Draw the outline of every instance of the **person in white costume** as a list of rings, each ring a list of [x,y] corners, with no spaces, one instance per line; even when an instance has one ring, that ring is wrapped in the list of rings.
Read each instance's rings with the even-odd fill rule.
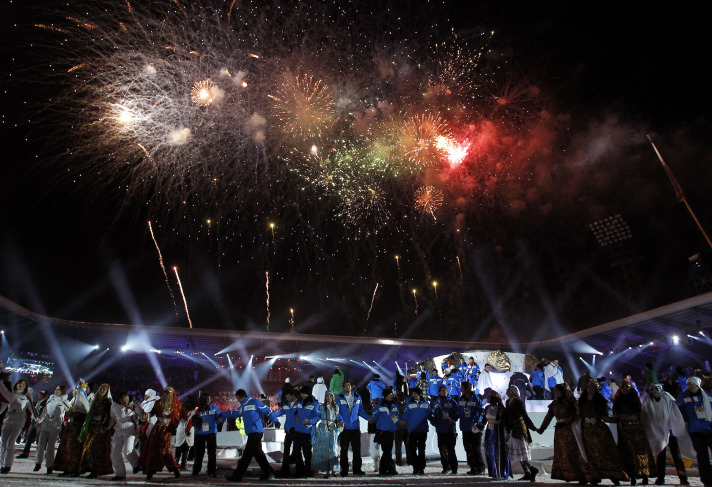
[[[42,411],[37,421],[39,425],[39,436],[34,471],[39,471],[46,455],[46,463],[47,473],[51,474],[53,470],[57,440],[61,429],[65,414],[70,406],[65,385],[60,385],[56,387],[54,394],[49,397],[45,407]]]
[[[15,384],[12,391],[8,390],[6,384],[0,384],[0,393],[5,400],[0,407],[0,414],[5,411],[5,418],[2,425],[0,447],[0,473],[5,474],[9,473],[14,462],[15,446],[15,440],[26,424],[28,424],[32,413],[32,403],[27,393],[28,389],[26,379],[20,379]]]
[[[133,468],[133,473],[137,473],[139,469],[138,464],[138,455],[134,447],[137,430],[138,418],[136,412],[136,408],[137,404],[130,406],[128,393],[121,392],[111,407],[111,416],[113,421],[114,433],[112,440],[111,460],[115,475],[111,480],[124,480],[126,476],[125,460],[128,460]]]

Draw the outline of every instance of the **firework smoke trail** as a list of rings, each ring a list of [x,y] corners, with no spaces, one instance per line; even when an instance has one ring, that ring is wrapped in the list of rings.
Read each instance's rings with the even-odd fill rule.
[[[169,280],[160,249],[154,234],[152,227],[151,221],[148,221],[148,227],[159,257],[159,262],[163,272],[165,280],[172,302],[174,306],[174,312],[178,318],[177,305],[175,299],[175,297],[170,285]]]
[[[401,270],[399,262],[400,256],[396,254],[395,258],[397,265],[398,277],[402,282],[402,277]]]
[[[436,299],[436,302],[439,302],[439,299],[437,289],[438,284],[437,281],[433,281],[434,294]]]
[[[174,266],[173,269],[175,273],[179,286],[183,300],[186,313],[190,328],[192,329],[193,328],[191,319],[189,314],[187,302],[182,286],[178,272],[178,270],[176,266]]]
[[[415,315],[418,316],[419,309],[418,304],[417,296],[417,292],[414,288],[412,291],[414,297],[415,309],[414,307]]]
[[[290,308],[290,318],[289,322],[290,326],[290,333],[295,333],[295,328],[294,309],[292,308]]]
[[[459,256],[456,256],[457,263],[460,280],[462,280],[464,279],[462,271],[461,262]]]
[[[267,271],[265,272],[266,276],[266,310],[267,314],[266,315],[267,330],[269,333],[270,319],[270,304],[269,283],[269,272]]]
[[[365,334],[367,330],[367,327],[371,312],[373,307],[376,294],[377,291],[379,287],[379,283],[377,283],[375,287],[369,309],[367,313],[367,315],[363,333]]]

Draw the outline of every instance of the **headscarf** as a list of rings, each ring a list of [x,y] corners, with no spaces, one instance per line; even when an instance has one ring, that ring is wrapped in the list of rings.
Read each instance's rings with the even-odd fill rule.
[[[686,384],[695,384],[699,388],[702,398],[703,405],[704,409],[705,417],[708,422],[712,422],[712,408],[710,404],[710,399],[708,395],[705,391],[701,389],[701,379],[695,376],[687,377]]]
[[[182,405],[175,393],[174,388],[169,386],[164,389],[163,392],[168,392],[168,399],[161,398],[159,404],[160,410],[164,415],[169,417],[171,421],[173,421],[177,424],[182,415]]]
[[[103,383],[99,388],[93,398],[87,415],[81,429],[79,437],[79,441],[82,442],[85,440],[88,434],[91,423],[96,414],[100,401],[104,399],[108,399],[110,403],[112,400],[109,383]],[[105,396],[101,397],[98,393],[102,387],[105,387],[107,391]]]

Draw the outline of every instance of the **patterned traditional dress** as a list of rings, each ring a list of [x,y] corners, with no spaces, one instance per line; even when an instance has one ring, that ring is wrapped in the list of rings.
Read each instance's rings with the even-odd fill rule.
[[[74,396],[72,400],[72,405],[67,414],[67,422],[64,428],[54,462],[53,469],[57,471],[62,471],[66,475],[80,475],[80,465],[83,448],[83,444],[79,440],[79,436],[87,415],[89,408],[89,403],[86,395],[84,391],[81,387],[77,387],[74,392]]]
[[[624,394],[619,390],[614,399],[613,411],[618,423],[618,448],[626,473],[632,478],[648,478],[655,469],[655,460],[641,418],[641,404],[637,394],[631,387],[629,394]]]
[[[505,480],[512,475],[511,464],[507,456],[504,424],[502,422],[502,417],[505,409],[502,402],[488,404],[485,409],[485,416],[487,423],[485,434],[485,449],[488,472],[490,477],[500,480]]]
[[[167,388],[170,392],[170,398],[166,400],[162,399],[152,408],[151,415],[156,417],[156,422],[149,434],[141,451],[139,465],[144,472],[149,476],[166,468],[174,473],[178,471],[180,467],[175,458],[171,446],[172,437],[175,433],[180,419],[185,416],[182,411],[182,406],[172,388]],[[147,422],[141,434],[145,435],[146,426],[151,422]]]
[[[579,400],[579,411],[582,421],[582,438],[589,464],[591,483],[596,483],[605,477],[617,481],[629,478],[624,471],[617,450],[616,444],[609,428],[604,421],[610,421],[607,411],[607,404],[605,399],[598,391],[592,401],[587,400],[585,391]]]
[[[105,475],[113,473],[113,469],[110,456],[111,451],[112,431],[102,431],[112,423],[110,414],[112,402],[110,398],[106,397],[102,398],[96,397],[91,407],[90,412],[87,417],[88,424],[86,427],[85,439],[80,434],[80,442],[83,438],[83,445],[80,463],[80,472],[90,472],[95,475]]]
[[[317,471],[324,471],[328,473],[336,472],[340,471],[339,459],[338,438],[340,431],[337,425],[338,415],[338,410],[323,405],[321,411],[321,419],[317,426],[314,442],[312,461],[312,470]]]
[[[554,453],[551,478],[567,481],[579,481],[590,480],[588,473],[588,464],[584,459],[574,434],[573,426],[578,420],[576,403],[566,398],[561,398],[553,400],[539,430],[545,430],[553,419],[557,419],[554,435]]]

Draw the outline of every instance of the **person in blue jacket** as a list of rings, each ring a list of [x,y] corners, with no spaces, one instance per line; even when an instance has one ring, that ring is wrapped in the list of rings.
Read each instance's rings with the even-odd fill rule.
[[[438,391],[438,396],[432,406],[432,412],[430,420],[435,427],[438,438],[438,445],[443,469],[442,474],[450,472],[457,475],[458,465],[455,449],[456,442],[455,423],[459,417],[458,403],[453,398],[448,395],[446,386],[441,385]]]
[[[437,400],[439,388],[443,385],[443,380],[434,369],[433,372],[428,380],[429,383],[427,392],[430,397],[431,406]]]
[[[370,382],[368,383],[367,388],[370,395],[370,399],[371,403],[374,403],[376,399],[383,399],[383,392],[386,388],[386,384],[382,381],[379,374],[376,374]]]
[[[362,469],[361,446],[361,434],[359,417],[367,420],[371,418],[364,410],[361,397],[356,392],[350,380],[345,380],[343,384],[343,392],[336,398],[336,402],[339,409],[339,426],[343,428],[340,438],[340,458],[341,476],[346,477],[349,471],[348,456],[348,452],[349,446],[351,446],[353,457],[353,473],[356,475],[365,475]]]
[[[701,388],[701,378],[692,376],[687,378],[685,390],[678,395],[677,403],[686,425],[693,447],[696,451],[700,478],[705,487],[712,486],[712,466],[710,462],[709,452],[712,447],[712,396]]]
[[[422,391],[419,387],[411,388],[411,397],[407,403],[404,411],[401,417],[401,421],[407,424],[409,439],[407,447],[409,451],[407,456],[410,460],[413,468],[413,475],[424,475],[424,469],[426,464],[425,453],[425,448],[427,436],[429,429],[428,421],[430,414],[430,408],[429,403],[426,399],[422,397]]]
[[[476,426],[482,422],[483,418],[484,410],[481,399],[472,391],[472,385],[468,382],[462,383],[462,394],[457,398],[459,415],[460,429],[462,433],[463,445],[470,470],[466,473],[469,475],[480,475],[485,473],[485,464],[481,453],[482,437],[482,433]]]
[[[305,384],[300,390],[300,400],[296,402],[296,407],[294,411],[295,427],[296,433],[294,443],[295,466],[298,477],[313,477],[312,467],[311,469],[313,436],[315,433],[314,425],[319,421],[321,415],[320,405],[311,393],[311,388]]]
[[[203,458],[207,445],[208,459],[207,469],[209,478],[215,478],[217,470],[216,467],[217,433],[224,422],[224,418],[221,409],[211,403],[211,394],[202,394],[199,400],[197,410],[193,420],[193,424],[195,432],[195,458],[192,471],[192,475],[197,475],[201,472]]]
[[[247,441],[243,453],[233,473],[226,476],[227,481],[240,482],[253,458],[257,461],[262,470],[263,474],[259,479],[266,480],[274,479],[274,473],[262,449],[262,439],[264,431],[262,416],[269,417],[276,427],[280,426],[277,416],[261,401],[247,396],[245,389],[238,389],[235,395],[241,406],[236,410],[223,412],[223,418],[243,418],[245,432],[247,436]]]
[[[466,366],[465,377],[465,381],[469,382],[473,386],[471,390],[476,392],[480,374],[480,368],[475,361],[473,357],[469,357],[469,361]]]
[[[545,400],[545,380],[543,368],[543,364],[539,363],[535,367],[532,373],[531,383],[534,391],[536,400]]]
[[[286,478],[291,475],[290,468],[290,461],[294,448],[294,443],[296,436],[296,422],[294,415],[297,405],[297,392],[291,387],[283,389],[282,397],[282,407],[275,415],[279,417],[284,417],[284,421],[285,437],[283,445],[283,457],[281,469],[279,473],[279,477]]]
[[[448,388],[448,394],[452,397],[456,397],[460,395],[461,391],[461,383],[457,372],[454,368],[449,371],[446,371],[445,376],[443,380],[443,384]]]
[[[378,403],[375,407],[369,422],[376,424],[376,442],[380,444],[381,448],[381,456],[379,464],[379,475],[383,476],[398,475],[393,458],[393,448],[396,429],[399,415],[397,402],[394,399],[394,394],[392,389],[388,388],[383,391],[383,400]]]

